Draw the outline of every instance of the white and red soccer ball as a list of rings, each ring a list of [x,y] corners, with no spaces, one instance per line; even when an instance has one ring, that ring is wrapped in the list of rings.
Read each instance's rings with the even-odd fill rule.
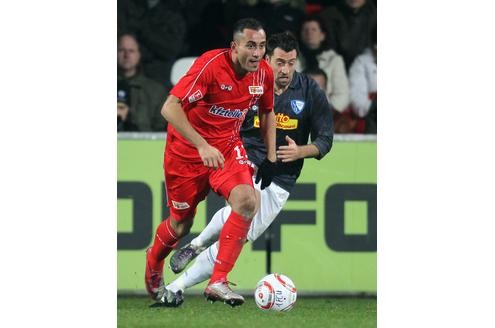
[[[254,295],[256,305],[263,310],[286,311],[290,310],[295,304],[297,296],[297,292],[294,284],[290,278],[282,274],[273,273],[263,277],[258,283]]]

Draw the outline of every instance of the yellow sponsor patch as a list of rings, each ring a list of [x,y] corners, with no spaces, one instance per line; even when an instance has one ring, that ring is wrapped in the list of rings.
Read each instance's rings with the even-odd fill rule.
[[[288,116],[283,114],[284,113],[280,113],[276,114],[276,127],[277,129],[286,130],[292,130],[297,129],[298,125],[298,120],[296,119],[292,119]],[[260,121],[258,115],[254,116],[254,127],[259,128],[260,126]]]

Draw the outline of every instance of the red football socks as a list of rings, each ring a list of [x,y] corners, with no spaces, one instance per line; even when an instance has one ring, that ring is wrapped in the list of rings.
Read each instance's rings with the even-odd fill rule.
[[[212,283],[221,280],[227,280],[227,275],[232,269],[245,243],[247,235],[251,222],[252,221],[245,218],[236,212],[232,211],[225,224],[219,236],[219,249],[216,261],[210,281]]]
[[[178,239],[176,236],[174,231],[170,225],[170,217],[165,220],[166,221],[161,222],[156,231],[154,242],[152,247],[150,251],[151,258],[156,261],[156,265],[157,264],[165,259],[172,250],[177,245]]]

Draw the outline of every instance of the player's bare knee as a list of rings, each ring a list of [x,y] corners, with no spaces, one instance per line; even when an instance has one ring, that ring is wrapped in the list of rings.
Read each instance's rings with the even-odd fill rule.
[[[247,194],[240,198],[239,198],[237,206],[237,212],[243,216],[250,219],[253,217],[256,212],[256,197],[252,194]]]
[[[257,204],[257,199],[254,190],[251,186],[247,185],[237,185],[231,192],[229,198],[229,202],[232,208],[232,210],[246,218],[251,219],[256,212]]]

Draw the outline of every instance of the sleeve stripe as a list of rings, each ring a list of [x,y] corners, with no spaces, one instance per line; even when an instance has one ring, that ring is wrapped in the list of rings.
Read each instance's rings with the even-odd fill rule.
[[[221,52],[210,59],[204,66],[198,74],[196,78],[192,84],[186,95],[180,100],[183,101],[188,97],[197,81],[202,73],[209,64],[215,59],[219,56],[229,51],[227,50],[222,52]]]

